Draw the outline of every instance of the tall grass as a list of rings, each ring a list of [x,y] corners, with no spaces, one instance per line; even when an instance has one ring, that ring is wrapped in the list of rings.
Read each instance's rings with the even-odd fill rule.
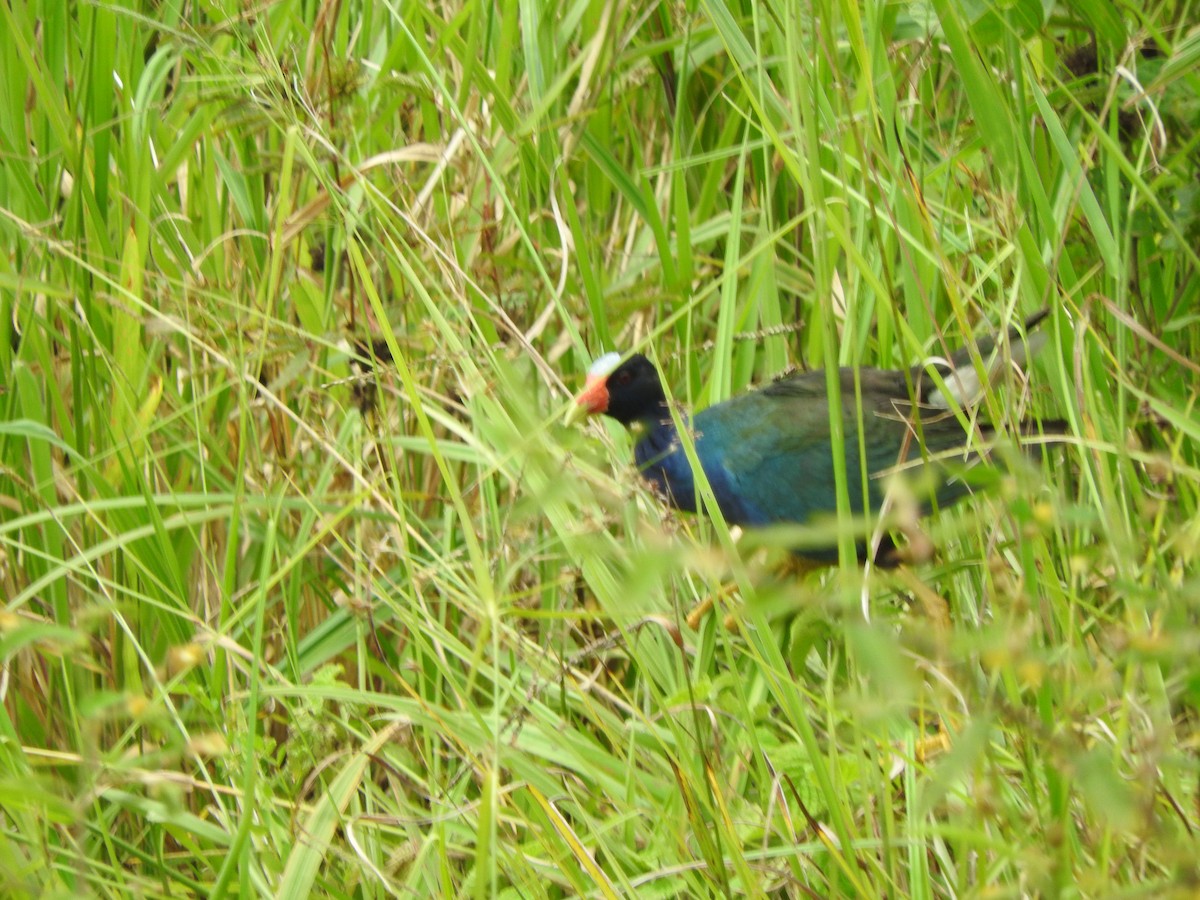
[[[1197,151],[1200,91],[1195,5],[987,4],[574,3],[176,2],[17,0],[0,6],[0,573],[6,601],[0,624],[0,883],[5,896],[1041,896],[1190,895],[1197,883],[1200,483]],[[566,429],[560,418],[596,352],[639,348],[661,362],[676,399],[705,406],[794,366],[901,365],[945,353],[1046,306],[1049,345],[1026,379],[1008,377],[981,405],[993,422],[1062,416],[1071,430],[1042,463],[995,475],[993,489],[927,522],[938,560],[894,574],[864,572],[847,553],[837,568],[798,577],[730,540],[723,527],[665,512],[632,471],[629,439],[613,425]],[[685,614],[714,597],[718,611],[690,629]]]

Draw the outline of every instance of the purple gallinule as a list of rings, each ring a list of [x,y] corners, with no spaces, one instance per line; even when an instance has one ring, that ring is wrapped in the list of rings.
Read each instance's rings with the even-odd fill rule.
[[[726,523],[739,526],[813,525],[836,514],[837,504],[826,376],[822,370],[788,375],[764,387],[711,406],[689,418],[696,454]],[[967,349],[951,358],[906,370],[857,369],[862,406],[860,419],[853,368],[842,368],[840,378],[848,498],[853,514],[878,513],[886,490],[882,475],[902,464],[912,476],[931,475],[932,488],[920,495],[923,509],[948,504],[967,492],[944,457],[970,460],[972,441],[952,407],[970,407],[983,392],[980,374]],[[693,471],[680,442],[657,368],[640,353],[623,360],[612,352],[595,361],[572,415],[605,414],[639,433],[634,456],[641,474],[676,508],[695,513],[698,501]],[[984,375],[993,380],[1005,365],[992,337],[978,341]],[[1037,334],[1028,339],[1015,330],[1010,335],[1010,360],[1023,365],[1042,342]],[[795,550],[800,556],[820,562],[836,559],[835,538]],[[885,535],[874,556],[881,565],[896,562],[894,543]],[[1066,429],[1061,421],[1043,421],[1041,431],[1058,434]],[[1048,314],[1045,310],[1027,320],[1024,332],[1033,328]],[[992,434],[992,427],[980,424],[973,443]],[[859,557],[866,558],[866,541],[859,538]],[[933,369],[941,376],[941,385],[929,374]]]

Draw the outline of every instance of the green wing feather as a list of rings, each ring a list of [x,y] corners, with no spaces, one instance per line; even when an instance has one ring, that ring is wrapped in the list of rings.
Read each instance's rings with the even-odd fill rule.
[[[827,389],[823,371],[795,375],[702,412],[695,419],[705,471],[718,471],[735,487],[743,508],[741,522],[758,525],[774,522],[807,522],[815,516],[836,512],[836,484],[831,450]],[[884,486],[880,479],[869,477],[907,460],[921,459],[923,446],[931,454],[965,444],[967,437],[955,417],[942,413],[921,418],[919,431],[914,425],[910,388],[905,373],[863,368],[858,371],[862,402],[862,436],[868,477],[864,494],[858,409],[853,369],[841,369],[842,419],[845,439],[847,484],[852,511],[862,514],[865,500],[872,510],[882,501]],[[944,486],[937,491],[939,501],[947,500],[951,493]]]

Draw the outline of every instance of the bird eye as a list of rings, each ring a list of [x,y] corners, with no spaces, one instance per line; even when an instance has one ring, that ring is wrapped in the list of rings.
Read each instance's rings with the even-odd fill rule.
[[[615,384],[619,386],[628,385],[632,379],[632,373],[628,371],[622,371],[615,374],[614,378]]]

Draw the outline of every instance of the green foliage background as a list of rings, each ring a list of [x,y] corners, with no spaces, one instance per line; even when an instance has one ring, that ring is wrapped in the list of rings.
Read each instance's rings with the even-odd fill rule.
[[[340,0],[12,0],[0,6],[0,494],[0,890],[7,896],[807,896],[811,897],[1192,896],[1198,881],[1199,550],[1200,34],[1193,2],[1124,7],[1092,2],[686,3]],[[843,565],[801,578],[780,573],[777,556],[736,549],[724,527],[665,513],[632,472],[628,438],[615,427],[564,428],[561,417],[597,351],[640,348],[660,361],[677,399],[706,406],[793,366],[903,365],[951,350],[1046,307],[1049,345],[1026,379],[1013,372],[982,404],[992,421],[1062,416],[1071,432],[1036,471],[993,472],[994,489],[929,522],[938,560],[894,575]],[[717,600],[696,631],[682,621],[693,605]]]

